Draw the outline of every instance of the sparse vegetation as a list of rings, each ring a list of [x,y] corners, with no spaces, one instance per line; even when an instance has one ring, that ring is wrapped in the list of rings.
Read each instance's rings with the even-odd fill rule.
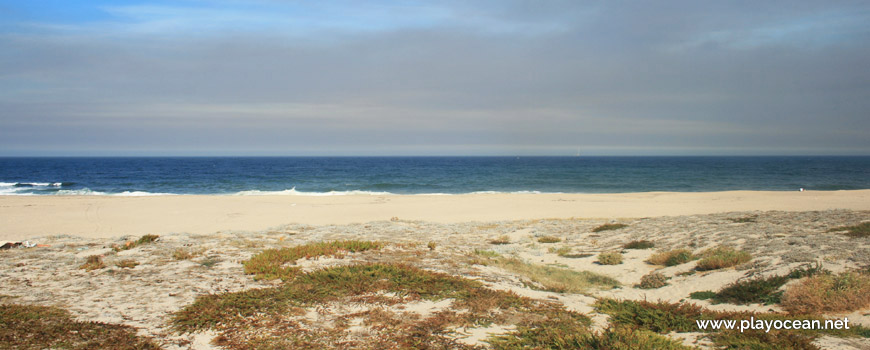
[[[655,289],[660,288],[666,285],[669,278],[658,272],[653,271],[641,277],[640,283],[636,287],[643,289]]]
[[[690,293],[690,297],[691,299],[700,300],[708,300],[716,297],[717,293],[712,291],[707,290],[709,291],[698,291]]]
[[[517,331],[493,343],[508,344],[509,338],[535,342],[549,342],[555,334],[588,334],[589,317],[567,310],[558,304],[521,297],[512,293],[484,288],[480,282],[397,264],[364,264],[326,268],[296,275],[292,283],[284,283],[277,287],[198,297],[193,304],[175,313],[171,322],[178,331],[187,332],[209,329],[219,331],[217,344],[229,349],[266,348],[319,349],[324,348],[370,348],[415,349],[422,347],[441,349],[473,349],[445,337],[451,328],[484,324],[516,324]],[[354,300],[369,300],[388,305],[421,299],[434,301],[452,298],[452,305],[447,309],[422,318],[378,307],[348,315],[337,315],[331,323],[336,326],[316,329],[306,327],[305,310],[325,307],[331,303],[344,303]],[[362,337],[352,337],[346,330],[349,318],[361,318],[369,333]],[[451,310],[468,310],[461,314]]]
[[[537,239],[538,242],[547,244],[548,243],[556,243],[561,242],[561,239],[557,237],[551,236],[542,236]]]
[[[602,265],[617,265],[623,263],[623,257],[621,253],[617,251],[611,251],[607,252],[603,252],[598,255],[597,262]]]
[[[727,220],[729,220],[735,223],[753,223],[757,221],[757,216],[751,215],[753,216],[747,216],[736,218],[730,218]]]
[[[201,266],[207,268],[211,268],[221,262],[220,258],[216,256],[210,256],[203,259],[199,262]]]
[[[623,249],[649,249],[655,247],[654,243],[646,240],[636,240],[627,243],[622,246]]]
[[[510,239],[508,236],[504,235],[494,239],[490,240],[489,243],[495,245],[501,245],[510,244]]]
[[[601,332],[591,333],[582,329],[575,330],[567,327],[552,329],[522,329],[507,335],[494,337],[487,341],[496,349],[514,350],[525,349],[595,349],[606,350],[615,349],[650,350],[688,350],[693,348],[682,345],[680,341],[668,338],[646,330],[641,330],[624,327],[609,328]]]
[[[853,272],[845,272],[837,274],[823,273],[812,276],[787,289],[782,298],[782,307],[793,314],[839,312],[845,312],[862,309],[870,305],[870,275]]]
[[[102,259],[102,256],[98,255],[91,255],[86,258],[86,262],[78,268],[88,271],[99,269],[106,267]]]
[[[870,236],[870,222],[863,222],[856,225],[848,226],[842,226],[833,228],[828,230],[827,232],[844,232],[843,234],[850,237],[857,238],[866,237]]]
[[[691,251],[684,249],[676,249],[674,250],[658,252],[652,255],[647,261],[649,263],[653,265],[676,266],[690,261],[696,258]]]
[[[304,258],[308,259],[324,256],[341,256],[346,253],[362,252],[369,250],[377,250],[383,247],[384,243],[369,241],[346,240],[346,241],[318,242],[294,247],[277,249],[268,249],[254,256],[243,263],[245,273],[255,275],[254,279],[275,279],[288,280],[293,278],[298,272],[298,268],[291,266],[283,266],[289,264],[294,264],[296,260]]]
[[[188,260],[198,255],[194,252],[188,249],[182,248],[178,248],[173,251],[172,255],[173,259],[178,260]]]
[[[113,248],[116,252],[126,250],[132,249],[141,245],[148,244],[155,241],[160,237],[157,235],[148,234],[141,236],[138,240],[125,242],[123,245],[115,245]]]
[[[488,265],[499,267],[527,278],[532,282],[531,287],[538,289],[556,292],[575,293],[581,293],[593,288],[602,288],[609,289],[619,286],[619,282],[612,278],[599,274],[587,271],[577,271],[558,267],[530,264],[515,258],[498,257],[492,258],[482,262]]]
[[[427,247],[430,251],[434,251],[437,247],[437,243],[433,241],[429,241],[431,242],[428,242]]]
[[[793,270],[789,274],[782,276],[773,276],[737,281],[726,286],[716,293],[713,299],[716,303],[722,303],[745,304],[753,303],[774,304],[780,303],[783,292],[779,290],[784,284],[790,280],[814,275],[822,271],[821,265],[818,264],[814,266],[806,266]]]
[[[769,330],[735,330],[699,329],[696,320],[746,320],[753,318],[757,320],[816,319],[823,320],[822,318],[808,315],[790,316],[774,313],[728,312],[708,310],[694,304],[684,303],[676,303],[604,299],[599,299],[595,305],[597,311],[610,315],[611,326],[621,326],[652,331],[658,333],[681,332],[706,332],[717,347],[731,349],[819,349],[811,343],[819,333],[836,334],[842,336],[853,336],[861,334],[862,330],[856,329],[848,331],[840,330],[829,331],[817,330]]]
[[[626,224],[616,223],[614,224],[604,224],[592,229],[592,232],[599,232],[611,230],[615,230],[627,227],[629,226]]]
[[[22,349],[27,350],[50,349],[111,349],[124,350],[129,349],[142,350],[159,349],[159,346],[150,339],[137,336],[135,328],[127,326],[109,324],[98,322],[83,322],[75,321],[67,311],[52,307],[28,305],[4,304],[0,306],[0,347],[7,349]]]
[[[701,259],[695,268],[700,271],[705,271],[726,268],[746,263],[752,259],[751,255],[747,252],[735,250],[734,248],[726,246],[719,246],[701,253]]]
[[[140,264],[136,261],[131,259],[125,259],[116,262],[115,265],[120,268],[134,268]]]

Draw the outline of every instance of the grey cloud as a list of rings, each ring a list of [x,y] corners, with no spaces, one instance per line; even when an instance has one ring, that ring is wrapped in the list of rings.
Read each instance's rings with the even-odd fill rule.
[[[433,27],[364,32],[323,31],[306,37],[258,32],[198,36],[127,33],[108,35],[54,34],[0,34],[0,93],[2,150],[27,151],[122,149],[127,152],[188,153],[214,152],[359,154],[393,152],[489,154],[553,154],[587,148],[602,153],[739,153],[743,154],[798,153],[870,154],[870,140],[856,131],[870,129],[870,43],[867,24],[836,27],[834,40],[802,42],[794,23],[821,13],[807,28],[819,28],[820,22],[850,11],[847,24],[869,12],[862,3],[727,3],[681,2],[656,3],[618,2],[572,8],[577,2],[552,3],[550,9],[519,0],[474,7],[457,3],[450,8],[452,15],[474,17]],[[551,28],[524,34],[508,31],[486,31],[467,23],[502,23],[507,28]],[[752,35],[779,26],[787,27],[782,37],[757,40]]]

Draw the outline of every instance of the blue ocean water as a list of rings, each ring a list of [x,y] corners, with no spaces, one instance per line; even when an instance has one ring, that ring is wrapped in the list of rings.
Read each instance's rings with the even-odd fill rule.
[[[870,157],[240,157],[144,158],[0,158],[0,195],[71,195],[80,194],[103,195],[199,194],[244,195],[269,194],[304,195],[338,195],[352,193],[405,194],[452,194],[482,192],[531,192],[604,193],[667,191],[685,192],[739,190],[831,190],[870,189]]]

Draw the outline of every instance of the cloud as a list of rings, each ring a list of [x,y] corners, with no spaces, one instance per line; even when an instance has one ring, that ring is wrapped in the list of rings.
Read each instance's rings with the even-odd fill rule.
[[[761,3],[734,4],[612,2],[590,5],[577,2],[528,3],[523,1],[360,4],[355,2],[321,3],[286,1],[196,1],[181,6],[164,3],[101,6],[105,16],[96,19],[40,22],[21,17],[15,30],[0,30],[0,138],[0,149],[7,153],[106,152],[172,154],[415,154],[573,154],[578,147],[605,154],[723,154],[870,153],[870,140],[855,131],[870,128],[870,55],[867,6],[859,3]]]

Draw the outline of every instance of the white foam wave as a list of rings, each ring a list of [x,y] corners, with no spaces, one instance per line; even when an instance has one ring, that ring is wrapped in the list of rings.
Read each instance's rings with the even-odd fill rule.
[[[56,192],[55,191],[55,195],[65,195],[69,196],[82,195],[107,195],[107,192],[93,191],[87,188],[82,188],[84,189],[70,190],[60,190]]]
[[[241,191],[233,194],[233,195],[246,196],[269,195],[285,195],[308,196],[335,196],[358,195],[391,195],[394,193],[386,192],[362,191],[361,190],[341,191],[317,192],[309,192],[297,191],[294,187],[290,189],[281,191],[265,191],[255,190]]]
[[[124,191],[124,192],[112,194],[110,195],[117,196],[158,196],[173,195],[177,195],[179,194],[171,193],[154,193],[142,191]]]

